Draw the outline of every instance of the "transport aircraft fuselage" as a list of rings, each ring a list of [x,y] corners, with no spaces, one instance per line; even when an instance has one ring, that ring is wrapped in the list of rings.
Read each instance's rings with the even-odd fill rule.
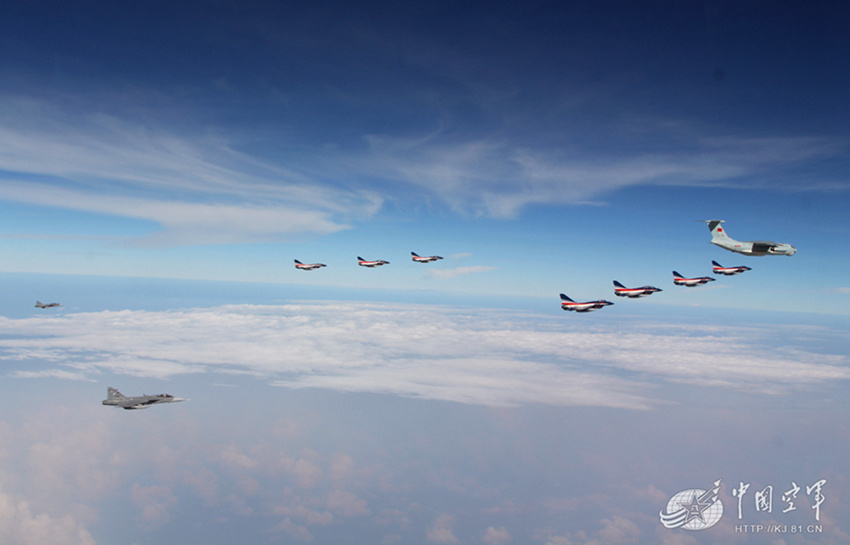
[[[790,244],[786,243],[778,243],[771,241],[738,241],[729,237],[722,225],[725,220],[705,220],[709,228],[712,235],[711,243],[727,250],[745,255],[755,256],[776,255],[792,256],[797,252],[796,248]]]

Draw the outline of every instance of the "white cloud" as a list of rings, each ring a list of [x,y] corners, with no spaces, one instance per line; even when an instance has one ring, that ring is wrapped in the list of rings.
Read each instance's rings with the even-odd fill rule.
[[[22,175],[7,174],[0,187],[0,199],[152,221],[161,227],[161,232],[144,240],[148,243],[171,244],[235,243],[276,240],[293,233],[326,234],[349,228],[347,220],[372,216],[380,207],[384,198],[369,190],[346,190],[323,182],[320,174],[310,174],[272,164],[235,150],[231,142],[208,133],[189,138],[163,129],[151,129],[119,118],[98,114],[81,114],[59,111],[51,105],[4,96],[0,113],[0,170]],[[43,181],[52,178],[59,180],[53,183]]]
[[[328,495],[327,505],[330,510],[344,517],[361,516],[370,514],[370,511],[365,500],[349,492],[341,490],[335,490]]]
[[[491,526],[482,534],[482,541],[491,545],[502,545],[511,541],[512,539],[509,532],[503,527],[497,529]]]
[[[685,383],[709,387],[777,393],[850,378],[847,355],[811,352],[776,341],[784,335],[782,327],[677,325],[630,321],[628,329],[597,329],[552,317],[497,310],[472,311],[433,306],[340,302],[266,306],[241,305],[167,312],[130,311],[83,313],[21,319],[0,318],[0,359],[9,362],[10,376],[24,376],[36,361],[46,376],[91,377],[105,371],[144,377],[166,378],[174,375],[221,372],[249,374],[289,388],[321,388],[346,392],[372,392],[494,406],[539,403],[564,406],[579,405],[646,409],[657,405],[654,384]],[[306,487],[312,480],[308,460],[293,469]],[[806,334],[829,336],[830,331],[817,327]]]
[[[685,150],[672,154],[623,153],[611,156],[572,156],[559,151],[526,148],[502,139],[485,138],[458,142],[448,141],[440,132],[417,138],[396,138],[375,135],[368,137],[372,152],[359,168],[374,170],[375,176],[404,181],[436,195],[458,212],[504,218],[514,217],[526,206],[536,204],[596,204],[613,191],[627,187],[661,185],[744,187],[741,177],[815,158],[834,155],[839,152],[838,146],[817,138],[706,138],[694,135],[680,134]],[[788,184],[787,190],[803,191],[801,184]],[[806,185],[807,191],[824,187]],[[667,135],[670,128],[657,129]]]
[[[44,513],[34,514],[28,502],[16,499],[6,493],[0,492],[0,545],[42,545],[46,544],[57,545],[94,545],[95,541],[83,525],[70,516],[53,517]]]
[[[159,226],[162,231],[143,240],[151,244],[214,244],[278,240],[294,233],[326,234],[349,228],[353,220],[373,216],[387,199],[427,198],[440,201],[460,213],[509,219],[533,204],[597,204],[614,190],[636,186],[667,185],[744,187],[741,177],[839,153],[839,146],[817,138],[708,138],[680,133],[683,151],[668,154],[622,153],[611,156],[568,155],[559,149],[532,148],[501,138],[484,137],[455,140],[439,131],[419,137],[365,136],[369,149],[355,152],[323,148],[305,149],[265,161],[240,150],[234,138],[205,129],[192,135],[165,128],[168,122],[154,128],[114,116],[63,111],[54,105],[4,95],[0,101],[0,169],[9,172],[0,186],[0,199],[147,220]],[[783,184],[774,178],[772,189],[803,190],[845,188],[844,182],[831,182],[829,188],[818,184]],[[667,135],[669,127],[655,129]]]
[[[169,487],[163,486],[144,486],[134,483],[130,492],[130,498],[133,503],[141,511],[139,516],[143,529],[147,530],[156,529],[170,520],[173,508],[177,502],[177,498],[172,493]]]
[[[434,522],[429,527],[427,531],[427,539],[433,542],[447,544],[459,543],[460,541],[453,533],[452,527],[454,523],[454,516],[447,514],[442,514],[436,518]]]
[[[602,520],[602,528],[593,534],[589,536],[584,532],[578,532],[561,536],[550,536],[546,542],[547,545],[623,545],[635,543],[639,543],[640,530],[634,522],[621,516],[615,515],[611,518]]]

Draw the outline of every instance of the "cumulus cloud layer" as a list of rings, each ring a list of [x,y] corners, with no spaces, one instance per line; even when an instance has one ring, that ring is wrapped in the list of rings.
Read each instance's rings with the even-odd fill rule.
[[[786,345],[775,328],[673,325],[641,322],[616,330],[545,316],[494,310],[473,311],[429,306],[342,302],[307,302],[280,306],[240,305],[166,312],[114,311],[21,319],[0,318],[0,357],[16,368],[9,374],[22,378],[46,376],[87,380],[105,372],[159,378],[195,373],[243,373],[289,388],[313,387],[348,392],[372,392],[494,406],[539,403],[561,406],[579,405],[646,409],[656,405],[657,386],[671,382],[734,390],[745,387],[766,393],[777,393],[850,378],[847,356],[808,351]],[[808,331],[809,337],[831,334],[826,330]]]
[[[96,543],[83,525],[70,516],[52,517],[43,513],[38,514],[34,513],[27,501],[16,499],[0,491],[0,545],[42,545],[46,543],[58,545],[92,545]]]

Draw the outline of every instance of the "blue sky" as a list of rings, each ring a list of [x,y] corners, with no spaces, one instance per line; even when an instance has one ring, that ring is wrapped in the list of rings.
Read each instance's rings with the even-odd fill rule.
[[[117,533],[133,542],[522,543],[565,545],[600,543],[840,543],[846,539],[850,491],[845,470],[850,289],[846,243],[850,235],[848,10],[840,5],[696,3],[351,3],[229,2],[225,0],[143,4],[31,2],[5,7],[0,27],[0,272],[6,295],[0,303],[0,383],[8,409],[0,421],[0,521],[0,543],[109,543]],[[740,479],[783,487],[826,478],[823,535],[751,535],[735,533],[733,487]],[[727,516],[718,526],[699,532],[664,529],[657,514],[680,489],[707,487],[720,477]],[[795,257],[744,257],[710,245],[704,219],[724,218],[731,237],[789,242],[799,249]],[[614,279],[630,286],[652,284],[665,291],[585,315],[561,312],[557,295],[611,300]],[[193,399],[190,403],[132,413],[99,407],[107,385],[132,393],[167,391]],[[694,276],[710,274],[711,260],[754,269],[694,290],[673,286],[671,270]],[[798,513],[749,514],[743,521],[808,525],[813,517],[803,498]],[[392,262],[378,270],[357,267],[356,256]],[[292,259],[329,265],[315,272],[295,271]],[[410,251],[446,258],[426,265],[410,262]],[[63,302],[62,308],[35,312],[34,299]]]

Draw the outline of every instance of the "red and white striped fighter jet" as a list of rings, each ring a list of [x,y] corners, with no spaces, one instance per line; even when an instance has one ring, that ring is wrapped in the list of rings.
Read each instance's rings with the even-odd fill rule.
[[[365,260],[361,257],[358,256],[358,263],[360,266],[372,268],[388,264],[390,262],[382,260],[370,261]]]
[[[720,274],[728,276],[736,275],[748,271],[752,269],[746,266],[724,267],[715,261],[712,261],[714,274]]]
[[[415,253],[411,252],[413,262],[423,263],[427,263],[443,259],[441,256],[430,256],[422,257]]]
[[[583,313],[588,312],[612,305],[613,303],[605,300],[601,300],[585,302],[576,302],[564,294],[560,294],[562,309],[566,311],[573,311]]]
[[[704,277],[688,278],[684,277],[679,273],[677,271],[673,271],[674,279],[674,284],[689,287],[694,287],[705,284],[712,281],[715,281],[715,279],[710,277]]]
[[[615,287],[614,290],[615,295],[623,297],[638,298],[662,291],[661,289],[653,286],[644,286],[636,288],[627,288],[618,281],[614,280],[613,283]]]
[[[297,259],[294,260],[296,268],[300,270],[314,270],[322,267],[326,267],[326,265],[322,263],[304,264]]]

